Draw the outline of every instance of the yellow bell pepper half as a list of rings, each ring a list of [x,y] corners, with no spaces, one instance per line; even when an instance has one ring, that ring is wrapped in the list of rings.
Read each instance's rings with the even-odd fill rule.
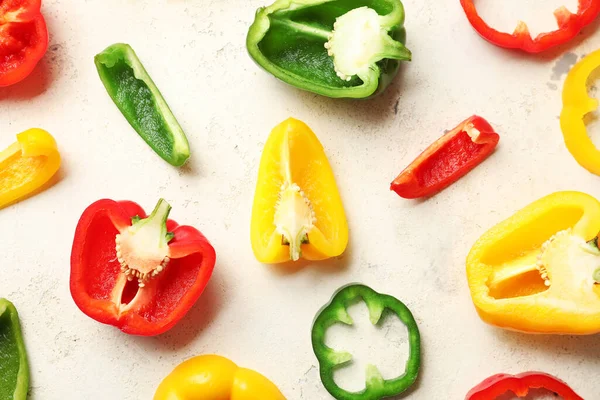
[[[597,236],[600,231],[600,202],[587,194],[576,192],[557,192],[534,202],[487,232],[476,242],[467,258],[467,276],[472,299],[481,318],[489,324],[508,329],[530,333],[561,334],[594,334],[600,332],[600,252],[597,246]]]
[[[33,194],[52,178],[60,167],[61,159],[54,138],[47,132],[41,129],[30,129],[17,135],[17,141],[0,153],[0,209],[16,202]]]
[[[301,258],[309,260],[321,260],[337,256],[345,251],[348,241],[348,227],[342,202],[331,167],[326,156],[322,145],[316,136],[306,124],[291,117],[274,128],[264,147],[260,165],[251,219],[251,241],[254,254],[261,263],[280,263]]]
[[[287,400],[274,384],[262,375],[254,371],[239,367],[234,363],[226,358],[215,355],[204,355],[189,359],[178,366],[160,383],[153,400]]]
[[[591,98],[588,94],[588,80],[600,66],[600,49],[587,56],[573,67],[567,76],[563,90],[563,108],[560,118],[561,128],[567,148],[579,164],[594,174],[600,175],[600,151],[595,146],[587,133],[586,124],[586,119],[589,114],[598,109],[599,103],[597,99]]]

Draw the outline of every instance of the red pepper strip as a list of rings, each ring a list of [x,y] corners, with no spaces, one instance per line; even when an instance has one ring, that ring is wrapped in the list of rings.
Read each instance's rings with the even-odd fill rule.
[[[430,146],[405,169],[391,184],[391,189],[404,198],[411,199],[430,196],[444,189],[465,175],[491,154],[499,141],[499,136],[485,119],[478,116],[472,116],[447,133]]]
[[[216,258],[214,249],[205,237],[195,228],[188,226],[180,226],[174,221],[166,219],[171,208],[164,200],[160,201],[152,214],[148,218],[142,208],[134,202],[103,199],[92,204],[84,211],[77,226],[72,249],[70,288],[73,299],[82,312],[99,322],[116,326],[125,333],[146,336],[158,335],[172,328],[190,309],[202,293],[211,276]],[[161,241],[169,247],[159,245]],[[150,265],[151,269],[141,267]]]
[[[577,13],[573,14],[564,6],[559,8],[554,12],[558,25],[558,29],[547,33],[541,33],[533,40],[527,26],[524,22],[520,21],[512,34],[504,32],[500,32],[490,27],[479,15],[474,4],[474,0],[461,0],[461,4],[469,21],[475,30],[486,40],[500,47],[509,48],[520,49],[530,53],[538,53],[558,45],[563,44],[575,38],[583,28],[593,22],[600,12],[600,0],[579,0]]]
[[[541,372],[532,371],[523,373],[517,375],[499,374],[489,377],[468,392],[464,400],[492,400],[510,391],[519,397],[526,397],[530,389],[546,389],[551,391],[562,397],[565,400],[583,400],[583,398],[576,394],[566,383],[551,375]]]
[[[41,0],[1,0],[0,5],[0,87],[12,85],[24,79],[29,75],[46,52],[48,44],[48,34],[45,21],[40,11]]]

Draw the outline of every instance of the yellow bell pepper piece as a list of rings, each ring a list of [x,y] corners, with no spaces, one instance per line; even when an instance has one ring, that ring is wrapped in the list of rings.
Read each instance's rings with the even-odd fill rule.
[[[274,128],[264,147],[260,165],[251,219],[251,241],[254,254],[261,263],[280,263],[301,258],[309,260],[321,260],[337,256],[345,251],[348,241],[348,227],[342,202],[331,167],[326,156],[322,145],[311,129],[304,122],[291,118]]]
[[[485,322],[499,327],[530,333],[561,334],[591,334],[600,333],[600,286],[597,281],[600,255],[597,245],[592,243],[600,231],[600,202],[586,194],[578,192],[557,192],[534,202],[487,232],[476,242],[467,258],[467,277],[472,298],[479,315]]]
[[[560,118],[561,128],[567,148],[579,164],[596,175],[600,175],[600,152],[594,145],[587,132],[586,125],[586,116],[598,108],[599,104],[598,100],[590,97],[588,93],[588,80],[595,70],[600,68],[600,49],[588,55],[571,69],[566,79],[563,90],[563,108]]]
[[[0,153],[0,209],[34,194],[43,187],[57,171],[60,167],[61,159],[54,138],[47,132],[41,129],[30,129],[17,135],[17,141]]]
[[[287,400],[274,384],[262,375],[254,371],[239,367],[231,361],[223,357],[215,355],[204,355],[189,359],[178,366],[160,383],[153,400]]]

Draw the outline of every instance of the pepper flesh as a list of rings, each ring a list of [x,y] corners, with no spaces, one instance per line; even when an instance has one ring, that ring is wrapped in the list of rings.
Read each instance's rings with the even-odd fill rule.
[[[501,374],[497,374],[486,379],[467,393],[465,400],[492,400],[510,391],[519,397],[526,397],[531,389],[546,389],[553,392],[564,400],[583,400],[583,398],[576,394],[566,383],[551,375],[542,372],[532,371],[515,375]]]
[[[40,11],[41,5],[41,0],[6,0],[0,2],[0,87],[12,85],[25,79],[34,69],[47,50],[48,42],[48,34],[45,20]]]
[[[554,12],[558,25],[558,29],[550,32],[539,34],[534,40],[532,37],[525,22],[520,21],[512,34],[504,32],[500,32],[490,27],[479,15],[474,4],[476,0],[461,0],[461,4],[469,21],[475,30],[486,40],[500,47],[514,49],[520,49],[526,52],[533,53],[538,53],[565,43],[576,37],[583,28],[593,22],[600,12],[600,1],[596,0],[579,0],[577,13],[573,14],[566,7],[562,6]]]
[[[18,313],[15,307],[10,301],[0,298],[0,398],[14,400],[26,400],[29,387],[29,369],[26,350],[23,340]]]
[[[291,117],[274,128],[265,144],[260,164],[251,220],[251,241],[254,254],[261,263],[280,263],[301,258],[309,260],[321,260],[337,256],[343,253],[348,243],[348,227],[342,202],[333,173],[322,146],[317,137],[307,125]]]
[[[586,116],[598,109],[599,104],[598,100],[589,96],[587,88],[588,80],[593,73],[600,68],[600,49],[588,55],[573,67],[567,76],[563,90],[563,108],[560,118],[561,128],[566,146],[577,162],[593,174],[600,175],[600,150],[597,149],[588,135],[586,127]]]
[[[404,47],[406,32],[404,28],[404,8],[399,0],[368,1],[364,0],[278,0],[271,5],[257,9],[255,20],[249,30],[246,43],[249,54],[260,67],[280,80],[300,89],[335,98],[365,98],[379,94],[389,85],[398,72],[400,60],[410,61],[411,52]]]
[[[30,129],[17,135],[17,141],[0,153],[0,209],[36,193],[53,177],[60,167],[61,159],[54,138],[46,131],[39,129]]]
[[[189,144],[185,134],[159,90],[154,83],[134,51],[128,44],[114,44],[95,56],[94,60],[101,80],[111,98],[129,123],[149,146],[162,158],[173,166],[182,166],[190,156]]]
[[[588,241],[594,240],[600,231],[600,202],[586,194],[578,192],[557,192],[536,201],[488,231],[475,243],[467,259],[467,276],[473,302],[481,318],[489,324],[508,329],[531,333],[558,334],[592,334],[600,332],[600,286],[594,281],[594,273],[600,262],[600,251]]]
[[[204,290],[212,274],[216,258],[214,248],[200,232],[191,226],[180,226],[174,221],[167,219],[171,208],[167,202],[161,199],[151,215],[147,216],[142,208],[134,202],[103,199],[92,204],[83,213],[78,223],[72,247],[70,288],[73,299],[82,312],[101,323],[113,325],[128,334],[150,336],[161,334],[173,327],[191,308]]]
[[[472,116],[461,123],[451,131],[447,133],[431,145],[404,170],[398,176],[391,184],[391,189],[403,198],[412,199],[434,195],[447,187],[465,175],[486,159],[494,150],[499,141],[499,136],[485,119],[478,116]]]
[[[319,311],[312,328],[312,342],[313,350],[319,362],[321,379],[324,386],[331,395],[338,400],[376,400],[400,394],[413,385],[416,380],[420,366],[420,334],[415,320],[409,309],[400,301],[392,296],[378,293],[365,285],[357,284],[351,284],[341,288],[335,293],[330,302]],[[368,307],[371,324],[376,325],[385,318],[385,313],[390,312],[396,314],[402,323],[407,326],[410,353],[406,365],[406,370],[403,375],[393,379],[384,380],[376,366],[368,365],[366,373],[366,388],[360,392],[349,392],[339,387],[334,380],[334,371],[352,361],[352,355],[343,351],[336,351],[326,346],[325,341],[325,335],[328,328],[337,323],[352,325],[353,321],[347,311],[348,306],[362,299]]]
[[[193,400],[198,399],[211,400],[285,400],[284,396],[272,382],[262,375],[252,370],[239,367],[227,358],[215,355],[204,355],[191,358],[177,366],[160,384],[154,396],[153,400]]]

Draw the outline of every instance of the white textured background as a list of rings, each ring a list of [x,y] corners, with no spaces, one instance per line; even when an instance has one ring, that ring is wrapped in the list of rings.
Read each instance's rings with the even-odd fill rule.
[[[581,190],[600,198],[598,179],[577,165],[563,145],[558,119],[564,75],[574,61],[600,46],[596,22],[570,45],[544,55],[530,57],[496,48],[479,38],[468,23],[457,0],[405,0],[408,45],[415,57],[385,94],[371,101],[332,100],[291,88],[258,69],[245,51],[245,35],[257,9],[266,0],[136,0],[44,0],[43,9],[51,35],[48,53],[31,76],[19,85],[0,91],[0,148],[9,145],[20,131],[36,126],[50,131],[58,141],[63,160],[59,183],[37,196],[0,211],[0,295],[14,301],[22,318],[32,373],[32,399],[150,399],[160,380],[185,358],[204,353],[219,353],[270,377],[290,399],[320,400],[330,398],[320,383],[310,342],[310,327],[315,314],[339,286],[356,280],[403,300],[415,314],[422,334],[423,359],[418,388],[410,394],[415,399],[461,399],[472,386],[493,373],[543,370],[563,378],[587,400],[599,399],[600,337],[528,336],[488,327],[476,316],[467,287],[464,261],[471,246],[484,231],[531,202],[556,190]],[[84,208],[99,198],[132,199],[150,211],[161,195],[173,205],[172,218],[200,229],[216,247],[218,262],[208,289],[189,314],[172,331],[155,338],[131,337],[87,317],[77,309],[69,294],[69,257],[75,226]],[[250,247],[249,224],[256,176],[262,147],[272,127],[291,115],[304,121],[319,135],[333,167],[349,219],[351,241],[346,254],[338,260],[300,268],[270,267],[256,263]],[[129,126],[109,98],[96,73],[92,57],[113,42],[131,43],[186,131],[192,147],[191,164],[180,172],[162,161]],[[497,152],[466,177],[429,201],[404,201],[389,190],[389,183],[415,156],[444,132],[474,113],[487,118],[502,136]],[[520,8],[526,16],[543,18],[541,28],[552,26],[551,11],[566,0],[543,2],[481,0],[482,13],[511,31]],[[383,356],[386,351],[381,345],[372,355]]]

